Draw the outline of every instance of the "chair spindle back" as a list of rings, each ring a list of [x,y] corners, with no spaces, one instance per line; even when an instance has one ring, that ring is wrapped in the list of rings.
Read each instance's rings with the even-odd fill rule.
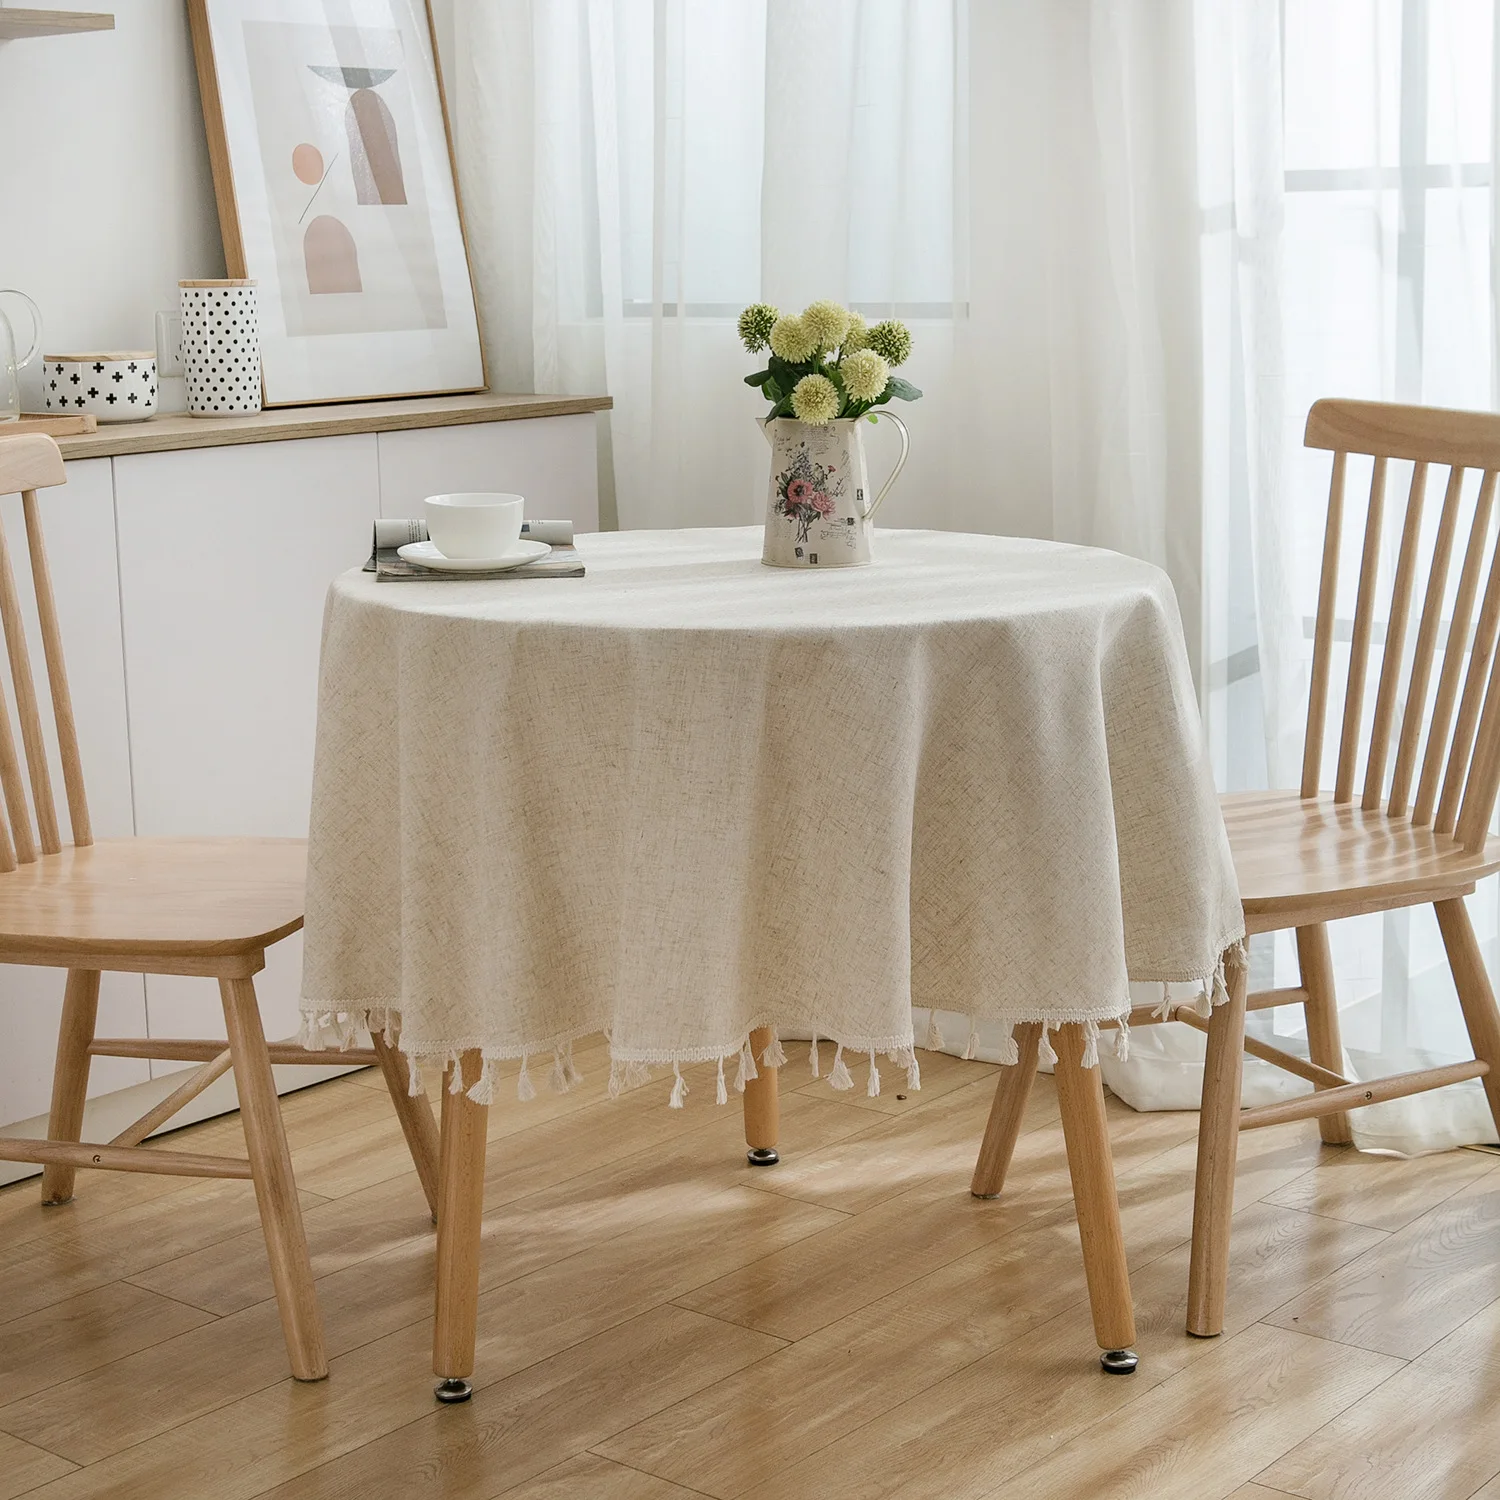
[[[1472,851],[1483,846],[1500,785],[1500,659],[1495,650],[1500,623],[1500,537],[1490,540],[1497,478],[1500,473],[1500,414],[1340,400],[1319,400],[1308,414],[1305,445],[1334,452],[1314,640],[1314,655],[1301,789],[1304,798],[1318,795],[1333,661],[1347,463],[1350,453],[1373,458],[1357,586],[1334,788],[1336,804],[1354,799],[1364,718],[1364,697],[1376,620],[1388,466],[1393,458],[1414,464],[1386,612],[1386,625],[1360,795],[1361,808],[1387,814],[1456,838]],[[1408,628],[1416,595],[1429,471],[1435,467],[1449,470],[1423,589],[1409,671],[1404,671]],[[1446,635],[1441,621],[1460,525],[1465,473],[1472,468],[1482,475],[1468,530]],[[1473,611],[1488,557],[1488,572],[1476,624]],[[1444,656],[1434,692],[1432,678],[1440,637]]]
[[[0,871],[12,871],[62,847],[45,736],[20,595],[5,533],[0,527],[0,619],[21,743],[18,753],[8,699],[0,687],[0,790],[5,814],[0,819]],[[0,429],[0,495],[20,492],[33,589],[73,845],[93,843],[72,704],[36,490],[66,483],[63,461],[54,440],[40,433],[5,436]]]

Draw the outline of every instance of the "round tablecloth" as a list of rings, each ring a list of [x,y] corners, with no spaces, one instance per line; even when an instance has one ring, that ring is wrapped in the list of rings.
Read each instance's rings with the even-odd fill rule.
[[[1107,552],[1028,540],[929,532],[878,532],[873,567],[798,573],[761,566],[759,527],[583,536],[584,579],[386,582],[352,571],[332,584],[325,621],[309,866],[303,1003],[306,1041],[346,1045],[360,1028],[390,1028],[413,1059],[551,1057],[553,1082],[566,1087],[572,1039],[606,1031],[617,1068],[748,1056],[747,1035],[763,1025],[828,1038],[869,1059],[872,1090],[879,1052],[914,1067],[912,1005],[1001,1021],[1097,1022],[1129,1011],[1128,980],[1212,982],[1221,954],[1244,930],[1171,585],[1157,568]],[[489,1099],[493,1067],[473,1096]]]

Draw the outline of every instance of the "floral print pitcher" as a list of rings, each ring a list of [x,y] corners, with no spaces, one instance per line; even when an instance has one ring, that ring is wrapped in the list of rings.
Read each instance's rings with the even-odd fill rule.
[[[901,437],[901,453],[894,470],[872,500],[860,427],[864,418],[842,419],[815,426],[792,418],[778,418],[761,424],[773,451],[762,562],[768,565],[795,568],[863,565],[871,562],[872,517],[906,462],[910,443],[904,423],[890,411],[878,410],[868,415],[895,423]]]

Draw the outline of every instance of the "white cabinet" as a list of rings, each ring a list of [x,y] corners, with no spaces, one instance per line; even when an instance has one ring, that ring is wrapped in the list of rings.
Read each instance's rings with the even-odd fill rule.
[[[379,497],[374,433],[291,442],[120,457],[114,460],[120,586],[137,830],[142,836],[202,834],[306,837],[315,733],[318,658],[324,598],[330,578],[364,558]],[[149,1029],[152,1035],[223,1035],[216,985],[204,980],[150,975],[146,982]],[[268,1036],[283,1037],[296,1031],[300,940],[278,944],[257,984]]]
[[[525,494],[530,516],[572,519],[578,531],[597,529],[596,416],[589,411],[385,431],[371,422],[410,420],[412,403],[328,413],[273,413],[240,422],[320,434],[246,442],[213,434],[184,417],[99,433],[64,445],[101,456],[70,460],[68,485],[41,495],[96,836],[213,834],[305,837],[309,813],[321,623],[328,582],[367,557],[371,522],[377,515],[416,516],[423,495],[456,489],[499,489]],[[47,1107],[63,978],[61,971],[0,968],[0,1129],[36,1133]],[[184,978],[105,975],[101,995],[102,1034],[222,1037],[222,1017],[214,983]],[[91,1074],[93,1133],[106,1139],[167,1089],[156,1080],[184,1065],[102,1059]],[[257,983],[269,1036],[291,1036],[299,1023],[300,936],[273,948]],[[10,496],[0,506],[24,598],[30,594],[19,502]],[[438,422],[456,403],[512,410],[518,398],[480,396],[427,402]],[[216,1087],[197,1110],[232,1107],[232,1094]],[[306,1083],[319,1070],[283,1073]],[[30,1170],[0,1168],[0,1182]]]
[[[572,520],[578,533],[598,530],[598,501],[595,415],[582,414],[439,429],[416,429],[379,433],[380,514],[396,518],[419,518],[422,498],[435,492],[498,491],[525,496],[527,518]]]

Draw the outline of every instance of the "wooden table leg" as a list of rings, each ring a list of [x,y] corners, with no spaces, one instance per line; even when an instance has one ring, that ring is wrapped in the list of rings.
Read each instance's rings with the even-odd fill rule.
[[[779,1161],[778,1147],[779,1133],[778,1070],[761,1062],[762,1055],[771,1045],[774,1033],[769,1027],[750,1032],[749,1045],[756,1062],[757,1076],[746,1083],[743,1098],[744,1119],[748,1161],[753,1166],[771,1166]]]
[[[441,1123],[436,1292],[433,1368],[439,1380],[435,1393],[441,1403],[463,1402],[471,1398],[476,1336],[479,1262],[488,1107],[474,1103],[466,1094],[450,1095],[445,1086]],[[478,1079],[482,1063],[480,1052],[466,1052],[459,1063],[465,1083]]]
[[[995,1095],[971,1184],[971,1193],[977,1198],[990,1199],[1000,1195],[1025,1114],[1037,1068],[1042,1023],[1017,1023],[1013,1032],[1019,1058],[1015,1065],[1001,1067]]]
[[[1084,1028],[1079,1022],[1055,1028],[1052,1038],[1057,1058],[1055,1077],[1092,1315],[1103,1368],[1109,1373],[1131,1373],[1139,1361],[1130,1346],[1136,1340],[1133,1309],[1107,1125],[1100,1068],[1083,1068]]]

